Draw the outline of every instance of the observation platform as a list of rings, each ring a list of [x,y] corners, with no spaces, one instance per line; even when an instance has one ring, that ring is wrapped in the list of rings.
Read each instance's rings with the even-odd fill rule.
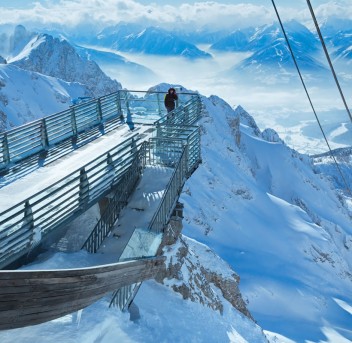
[[[142,280],[154,277],[162,264],[163,258],[156,255],[162,241],[164,230],[171,218],[184,183],[201,162],[200,151],[200,130],[195,124],[202,114],[202,107],[199,95],[195,93],[186,93],[181,97],[184,101],[168,116],[162,114],[163,98],[159,92],[138,92],[138,96],[126,90],[72,107],[68,110],[0,135],[0,153],[0,269],[0,301],[0,330],[36,324],[61,316],[84,307],[115,289],[111,302],[121,309],[128,308]],[[84,214],[98,203],[101,210],[100,216],[81,248],[98,257],[104,255],[105,264],[64,270],[3,270],[25,257],[38,246]],[[91,280],[90,287],[84,282]]]

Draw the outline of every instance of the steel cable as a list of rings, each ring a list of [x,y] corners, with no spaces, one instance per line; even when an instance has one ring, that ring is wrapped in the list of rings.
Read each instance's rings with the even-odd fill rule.
[[[329,150],[331,156],[336,166],[345,186],[348,192],[352,197],[352,193],[342,172],[333,153],[329,143],[323,129],[317,114],[304,81],[298,65],[290,43],[285,30],[279,14],[274,0],[271,0],[277,17],[282,31],[287,44],[289,50],[294,62],[296,68],[303,86],[308,99],[316,119]]]
[[[347,104],[341,88],[336,74],[332,63],[323,38],[313,9],[311,5],[310,0],[306,0],[313,20],[320,40],[325,54],[335,81],[345,107],[351,121],[352,123],[352,116]]]

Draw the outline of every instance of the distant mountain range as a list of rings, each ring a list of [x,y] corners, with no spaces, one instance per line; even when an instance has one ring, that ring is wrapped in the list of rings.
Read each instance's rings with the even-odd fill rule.
[[[163,29],[156,27],[150,27],[144,28],[139,25],[127,24],[123,23],[115,26],[104,29],[101,33],[98,34],[97,41],[98,45],[111,48],[119,51],[135,53],[141,53],[168,56],[182,56],[190,59],[203,58],[211,58],[210,54],[199,49],[195,45],[180,38],[173,32],[169,32]]]
[[[345,61],[346,61],[349,66],[351,66],[352,60],[352,39],[351,41],[352,33],[352,20],[342,20],[338,18],[331,18],[323,24],[321,29],[324,34],[329,49],[332,50],[332,55],[334,60],[339,63]]]
[[[21,25],[16,28],[13,34],[9,35],[0,32],[0,55],[7,51],[5,57],[8,61],[26,69],[40,72],[48,75],[61,77],[67,81],[79,81],[79,77],[72,75],[71,68],[65,61],[65,67],[55,68],[57,72],[40,69],[40,58],[33,58],[34,50],[40,51],[38,55],[54,57],[59,49],[63,49],[67,57],[67,62],[82,58],[95,75],[94,69],[98,66],[109,74],[109,69],[114,68],[114,76],[125,75],[142,77],[152,82],[155,73],[145,66],[131,61],[123,57],[123,53],[179,57],[183,57],[190,60],[207,59],[212,59],[212,53],[231,52],[249,52],[250,56],[238,62],[219,76],[234,77],[245,77],[248,81],[252,80],[256,82],[285,84],[294,75],[297,79],[297,72],[280,26],[276,23],[268,25],[238,29],[231,32],[202,30],[204,31],[186,32],[181,29],[177,31],[169,31],[156,27],[146,27],[140,24],[121,23],[105,28],[98,33],[84,37],[71,36],[55,31],[38,39],[38,34],[29,32]],[[299,66],[310,80],[321,82],[326,77],[328,70],[328,65],[322,53],[321,44],[316,33],[296,21],[284,22],[284,27]],[[322,24],[321,29],[334,62],[338,63],[343,79],[347,82],[352,58],[352,47],[350,40],[352,33],[352,20],[340,21],[334,18]],[[28,60],[23,53],[24,48],[33,50],[32,57]],[[198,47],[207,43],[210,47],[205,50]],[[94,94],[100,93],[91,87]],[[87,84],[95,84],[88,80]],[[50,48],[53,43],[56,48]],[[29,41],[32,47],[28,46]]]
[[[136,77],[137,74],[139,78],[143,77],[144,80],[148,80],[152,81],[155,75],[155,73],[150,69],[138,63],[132,62],[115,52],[111,51],[104,51],[96,49],[84,47],[78,45],[74,45],[74,47],[77,52],[82,58],[87,60],[96,62],[105,73],[108,74],[110,69],[114,69],[114,74],[118,80],[122,80],[122,75],[127,75],[130,77]]]
[[[267,25],[254,29],[237,30],[210,47],[211,49],[225,51],[233,51],[238,52],[249,51],[253,52],[252,55],[246,58],[224,73],[239,77],[245,73],[251,75],[256,82],[264,80],[268,83],[279,82],[288,83],[292,75],[297,74],[294,62],[290,51],[280,26],[276,23],[271,25]],[[317,58],[319,55],[319,41],[316,36],[303,25],[295,21],[286,22],[284,28],[299,68],[309,73],[311,78],[317,79],[321,79],[326,71],[326,66]]]
[[[236,78],[257,84],[263,83],[266,85],[277,84],[292,86],[293,78],[298,82],[297,72],[280,26],[275,24],[239,29],[231,32],[206,30],[202,31],[186,32],[182,30],[169,32],[156,27],[145,27],[135,24],[121,23],[115,26],[106,28],[95,35],[85,37],[71,36],[57,31],[37,33],[28,31],[24,26],[19,25],[14,29],[4,25],[0,26],[0,63],[16,66],[25,70],[57,78],[65,82],[78,83],[84,88],[85,95],[96,97],[121,89],[123,85],[107,76],[112,69],[117,80],[121,80],[120,75],[142,79],[153,84],[155,75],[153,71],[141,64],[133,62],[122,56],[123,52],[135,54],[157,55],[167,57],[184,57],[192,61],[212,59],[211,52],[247,52],[247,57],[238,62],[221,74],[215,76]],[[317,34],[295,20],[283,24],[299,66],[303,72],[305,78],[324,85],[326,76],[329,71]],[[352,20],[341,21],[337,18],[331,18],[320,26],[334,65],[339,65],[337,71],[346,88],[351,77],[352,47],[350,38],[352,35]],[[205,43],[209,45],[208,53],[196,46]]]

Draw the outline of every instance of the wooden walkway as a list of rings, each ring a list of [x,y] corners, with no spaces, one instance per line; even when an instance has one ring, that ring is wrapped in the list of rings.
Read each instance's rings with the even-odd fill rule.
[[[6,330],[38,324],[61,317],[90,305],[108,293],[125,286],[155,277],[166,257],[152,257],[87,268],[78,269],[27,271],[23,270],[5,271],[0,271],[0,330]]]

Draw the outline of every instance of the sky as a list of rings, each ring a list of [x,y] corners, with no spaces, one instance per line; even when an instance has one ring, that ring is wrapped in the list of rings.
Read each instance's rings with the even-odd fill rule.
[[[69,28],[88,25],[99,28],[115,24],[120,21],[140,21],[166,27],[175,27],[183,26],[192,28],[197,27],[221,28],[233,26],[235,22],[237,27],[255,23],[263,23],[273,20],[275,16],[271,0],[239,1],[146,1],[122,0],[77,0],[73,1],[61,0],[32,1],[18,0],[10,1],[2,0],[0,4],[1,16],[0,23],[20,23],[26,25],[53,27],[58,26]],[[311,2],[318,16],[328,13],[331,14],[335,13],[344,17],[351,17],[352,10],[348,0],[334,1],[321,1],[315,0]],[[277,0],[276,5],[284,17],[305,20],[309,19],[306,2],[302,0],[297,1]]]
[[[213,96],[203,99],[206,110],[202,119],[202,163],[185,184],[180,200],[184,204],[183,233],[191,252],[189,257],[192,261],[219,271],[226,275],[232,271],[224,265],[230,266],[240,277],[240,289],[249,309],[260,327],[264,329],[271,343],[348,343],[352,337],[350,324],[352,316],[351,280],[347,277],[352,265],[352,233],[347,209],[335,193],[327,179],[315,173],[307,157],[299,155],[277,140],[254,134],[255,126],[249,117],[242,116],[240,146],[235,143],[236,114],[222,99]],[[145,283],[135,299],[142,317],[136,322],[130,322],[128,313],[116,313],[114,309],[108,309],[109,296],[84,310],[38,326],[0,332],[0,342],[39,343],[113,343],[117,340],[129,343],[175,342],[224,343],[265,343],[259,328],[225,303],[225,312],[221,315],[199,304],[184,300],[170,289],[173,283],[179,284],[180,280],[166,280],[167,288],[151,280]],[[117,135],[108,135],[99,141],[94,141],[81,152],[77,151],[72,155],[72,160],[67,156],[50,168],[41,168],[17,184],[23,193],[29,192],[29,187],[23,187],[23,182],[40,176],[44,181],[46,173],[55,178],[60,178],[70,164],[84,163],[91,149],[101,153],[118,140]],[[46,255],[27,268],[40,269],[86,265],[88,258],[85,251]],[[143,180],[130,202],[132,208],[155,197],[155,186],[160,197],[160,179],[145,171]],[[83,232],[85,221],[91,219],[92,213],[88,213],[75,228],[78,233]],[[16,183],[2,188],[2,192],[16,193]],[[191,277],[186,266],[182,270],[183,281],[188,282]],[[165,253],[169,258],[177,253],[178,243]],[[130,215],[130,208],[126,208],[121,215],[120,222]],[[209,247],[216,255],[209,256]],[[275,137],[269,133],[266,137]]]

